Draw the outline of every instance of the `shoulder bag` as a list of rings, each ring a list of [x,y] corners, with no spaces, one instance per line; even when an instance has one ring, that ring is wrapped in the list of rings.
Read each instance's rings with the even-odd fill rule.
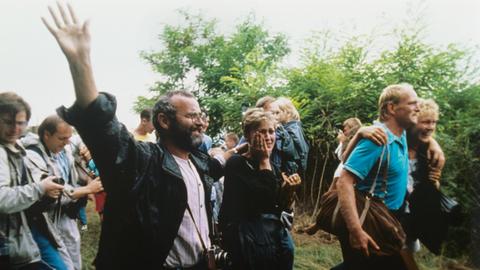
[[[363,230],[368,233],[379,246],[380,250],[371,249],[370,252],[380,256],[398,254],[404,245],[406,236],[400,223],[390,212],[387,208],[382,199],[374,196],[374,192],[377,179],[380,173],[381,165],[385,152],[387,152],[387,163],[383,172],[383,177],[382,190],[386,194],[387,175],[390,155],[389,156],[388,146],[384,146],[382,153],[378,161],[378,166],[375,178],[369,191],[364,193],[355,188],[355,198],[357,210]],[[327,232],[336,235],[348,235],[348,230],[343,216],[339,214],[340,206],[337,190],[325,192],[321,199],[321,206],[316,221],[318,227]]]

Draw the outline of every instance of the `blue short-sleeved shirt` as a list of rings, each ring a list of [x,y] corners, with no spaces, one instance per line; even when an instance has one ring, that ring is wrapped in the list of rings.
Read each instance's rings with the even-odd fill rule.
[[[404,131],[401,137],[395,136],[386,126],[378,122],[374,124],[383,127],[387,134],[388,138],[388,150],[390,159],[387,177],[387,195],[382,190],[383,174],[387,159],[387,151],[382,160],[382,167],[378,176],[374,193],[376,197],[384,198],[387,208],[394,210],[399,209],[403,204],[406,193],[408,178],[408,168],[409,164],[408,155],[408,148],[406,138],[406,132]],[[344,169],[352,173],[358,177],[358,181],[356,187],[361,191],[368,191],[371,187],[374,178],[377,172],[376,165],[382,153],[383,146],[379,146],[367,139],[361,139],[344,165]]]

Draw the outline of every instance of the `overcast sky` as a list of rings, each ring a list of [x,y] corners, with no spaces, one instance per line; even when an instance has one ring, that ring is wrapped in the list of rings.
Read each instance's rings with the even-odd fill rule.
[[[134,98],[148,93],[148,88],[159,78],[139,56],[139,51],[156,49],[160,47],[157,37],[165,24],[179,24],[181,20],[176,10],[187,9],[193,12],[201,12],[208,18],[217,18],[221,32],[228,32],[250,12],[272,32],[282,32],[288,35],[290,46],[294,50],[288,60],[289,65],[298,65],[298,50],[305,44],[304,40],[312,35],[313,31],[331,30],[345,33],[367,34],[380,27],[387,31],[410,18],[410,14],[421,12],[424,22],[428,27],[425,38],[429,43],[440,46],[455,43],[471,46],[480,44],[480,0],[440,0],[422,1],[378,0],[264,0],[260,1],[244,0],[178,0],[172,1],[162,0],[83,0],[71,2],[81,19],[91,18],[92,50],[93,67],[98,89],[116,94],[119,103],[117,116],[130,128],[134,128],[138,120],[132,109]],[[30,103],[33,109],[31,124],[39,124],[43,118],[52,113],[60,105],[70,105],[74,99],[73,88],[66,60],[54,40],[40,21],[40,17],[49,15],[46,6],[55,1],[35,0],[0,0],[0,91],[15,91]]]

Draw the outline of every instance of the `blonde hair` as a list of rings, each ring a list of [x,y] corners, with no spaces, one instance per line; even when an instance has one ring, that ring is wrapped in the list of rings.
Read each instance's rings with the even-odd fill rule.
[[[293,120],[300,120],[300,116],[296,108],[290,99],[289,99],[285,97],[279,97],[275,102],[279,107],[280,108],[278,109],[287,114],[288,118],[287,122]]]
[[[263,108],[267,105],[271,104],[271,103],[275,102],[275,98],[271,96],[264,96],[257,100],[256,104],[255,105],[256,108]]]
[[[235,141],[235,143],[238,143],[239,139],[239,138],[236,133],[232,132],[230,132],[225,135],[225,140],[227,139],[231,139]]]
[[[344,134],[346,138],[344,142],[342,144],[342,154],[346,149],[346,148],[353,137],[362,126],[362,124],[361,120],[355,117],[351,117],[353,118],[349,118],[343,122],[343,127],[347,126],[347,124],[350,128],[351,129],[347,132],[349,133]]]
[[[344,121],[343,124],[344,127],[348,125],[350,128],[349,134],[345,134],[345,136],[349,137],[353,137],[353,136],[358,130],[362,125],[362,124],[361,120],[355,117],[353,117]]]
[[[421,117],[432,116],[436,119],[438,120],[439,116],[439,107],[437,103],[432,99],[419,99],[418,108],[419,106],[419,111],[418,115],[419,119]]]
[[[250,131],[257,129],[263,121],[271,122],[274,126],[276,122],[274,117],[272,113],[262,110],[264,109],[258,108],[249,108],[245,113],[243,117],[242,123],[242,127],[243,131],[245,137],[247,137]]]
[[[409,84],[403,83],[401,84],[390,85],[383,89],[383,90],[379,98],[378,104],[379,112],[379,120],[383,122],[387,120],[388,112],[387,108],[388,104],[395,104],[395,105],[399,103],[404,91],[409,89],[413,90],[413,87]]]

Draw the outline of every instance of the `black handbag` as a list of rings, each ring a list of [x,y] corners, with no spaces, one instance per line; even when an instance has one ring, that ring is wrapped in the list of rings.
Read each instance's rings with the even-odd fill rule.
[[[440,210],[443,214],[447,216],[447,219],[450,225],[455,226],[459,226],[463,221],[462,208],[460,204],[455,200],[451,198],[444,194],[445,193],[440,192]]]
[[[408,223],[409,227],[408,234],[413,238],[417,238],[434,254],[440,254],[442,244],[446,239],[449,227],[460,225],[463,221],[463,217],[461,205],[456,201],[437,189],[433,182],[425,181],[417,184],[408,198],[410,213],[408,216]]]

